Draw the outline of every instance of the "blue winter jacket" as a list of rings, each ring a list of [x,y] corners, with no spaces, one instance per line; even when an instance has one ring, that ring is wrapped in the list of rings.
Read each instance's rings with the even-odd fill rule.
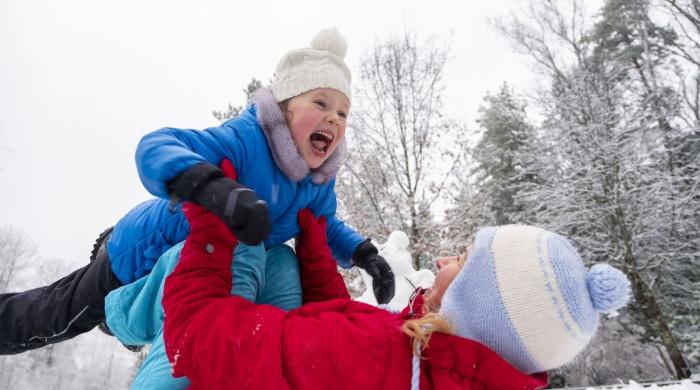
[[[117,223],[108,243],[108,250],[114,272],[123,284],[129,283],[148,273],[160,256],[169,248],[186,238],[189,227],[180,206],[169,204],[166,183],[187,169],[199,163],[208,162],[218,166],[225,159],[230,160],[237,172],[239,182],[256,192],[258,197],[267,202],[271,223],[271,233],[264,243],[267,247],[283,243],[299,234],[297,215],[302,208],[308,208],[317,216],[324,215],[327,220],[327,236],[336,261],[343,267],[349,267],[352,254],[364,238],[336,217],[335,173],[343,162],[338,160],[344,158],[344,143],[317,171],[310,170],[296,150],[284,118],[269,91],[260,91],[253,103],[241,115],[218,126],[204,130],[188,130],[164,128],[144,136],[137,149],[136,160],[139,175],[147,190],[160,198],[145,202],[133,209]]]

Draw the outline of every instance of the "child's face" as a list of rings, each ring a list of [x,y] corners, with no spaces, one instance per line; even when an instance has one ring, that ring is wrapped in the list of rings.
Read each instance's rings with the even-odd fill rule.
[[[334,151],[345,135],[346,125],[350,105],[346,96],[337,90],[328,88],[318,88],[297,96],[289,100],[286,113],[287,122],[291,131],[292,137],[300,153],[308,165],[313,169],[320,167],[323,163]]]

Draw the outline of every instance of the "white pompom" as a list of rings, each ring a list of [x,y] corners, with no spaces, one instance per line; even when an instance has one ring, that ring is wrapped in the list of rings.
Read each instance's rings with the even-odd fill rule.
[[[322,30],[314,36],[314,37],[311,41],[311,46],[313,49],[327,51],[331,52],[341,58],[344,58],[347,50],[347,42],[336,28],[328,28]]]

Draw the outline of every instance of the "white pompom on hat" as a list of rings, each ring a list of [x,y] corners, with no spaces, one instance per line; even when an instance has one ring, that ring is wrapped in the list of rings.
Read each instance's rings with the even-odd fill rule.
[[[346,41],[336,28],[322,29],[311,41],[311,47],[292,50],[286,53],[279,62],[276,69],[274,80],[271,87],[275,99],[280,102],[317,88],[330,88],[338,90],[351,100],[351,73],[344,60],[347,49]]]

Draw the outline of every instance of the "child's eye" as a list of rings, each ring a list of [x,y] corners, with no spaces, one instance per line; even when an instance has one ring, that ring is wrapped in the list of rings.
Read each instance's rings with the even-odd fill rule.
[[[314,103],[323,108],[326,108],[326,103],[324,101],[318,100],[316,101],[314,101]]]
[[[347,113],[341,111],[339,112],[338,113],[339,117],[346,119],[347,119]]]

